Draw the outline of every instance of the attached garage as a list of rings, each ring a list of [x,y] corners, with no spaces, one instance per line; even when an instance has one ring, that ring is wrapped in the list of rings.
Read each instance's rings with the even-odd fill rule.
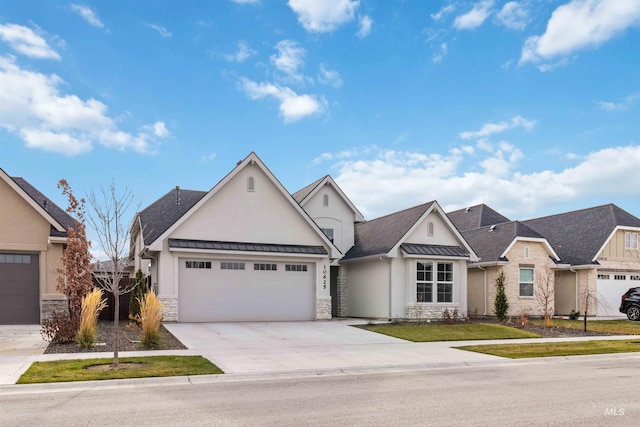
[[[221,322],[244,321],[289,321],[316,320],[315,263],[306,263],[294,260],[234,259],[179,258],[178,316],[180,322]]]
[[[640,286],[640,272],[629,273],[627,272],[599,272],[597,282],[597,296],[598,300],[597,307],[597,316],[618,317],[625,317],[625,314],[619,312],[619,308],[621,300],[621,296],[630,288]]]
[[[9,253],[0,253],[0,324],[40,324],[39,274],[39,254]]]

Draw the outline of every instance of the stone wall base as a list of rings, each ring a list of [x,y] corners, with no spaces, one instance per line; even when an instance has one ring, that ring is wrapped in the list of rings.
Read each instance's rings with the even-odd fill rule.
[[[348,317],[348,278],[345,276],[339,276],[337,280],[337,295],[335,296],[338,300],[337,303],[338,305],[337,310],[338,310],[337,317]]]
[[[68,303],[66,298],[62,299],[56,298],[58,299],[43,299],[41,302],[41,322],[47,320],[51,319],[54,311],[58,313],[64,313],[67,317],[69,314]]]
[[[407,320],[419,320],[423,319],[436,320],[442,320],[442,316],[445,309],[448,310],[449,314],[453,316],[453,311],[457,309],[460,317],[460,307],[458,304],[434,305],[416,304],[416,305],[405,306],[405,315]]]
[[[316,320],[329,320],[332,318],[331,311],[331,298],[326,299],[317,299],[316,308]]]
[[[178,299],[174,297],[158,297],[162,303],[164,307],[163,320],[169,322],[177,322],[179,317],[178,316]]]

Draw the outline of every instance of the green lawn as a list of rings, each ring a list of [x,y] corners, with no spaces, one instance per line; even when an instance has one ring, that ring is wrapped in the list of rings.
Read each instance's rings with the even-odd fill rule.
[[[18,379],[18,384],[82,381],[134,378],[219,374],[223,373],[217,366],[201,356],[153,356],[149,357],[131,357],[119,358],[121,369],[113,370],[92,370],[98,365],[108,365],[112,362],[112,358],[73,360],[64,360],[45,362],[36,362]],[[141,366],[127,367],[127,364],[137,364]]]
[[[634,322],[626,319],[614,320],[590,320],[588,317],[587,322],[587,330],[620,335],[640,335],[640,322]],[[576,320],[562,319],[553,319],[553,327],[560,327],[583,330],[584,328],[584,324],[583,319]],[[544,325],[544,321],[541,319],[533,319],[529,322],[540,326]]]
[[[428,324],[396,324],[370,325],[362,326],[364,329],[398,338],[416,342],[452,341],[469,340],[513,339],[524,338],[539,338],[539,335],[518,329],[496,324],[466,323],[445,324],[443,323],[432,323]]]
[[[583,355],[598,354],[640,352],[640,340],[594,340],[592,341],[582,341],[547,343],[519,344],[485,345],[455,347],[459,349],[514,359],[559,356]]]

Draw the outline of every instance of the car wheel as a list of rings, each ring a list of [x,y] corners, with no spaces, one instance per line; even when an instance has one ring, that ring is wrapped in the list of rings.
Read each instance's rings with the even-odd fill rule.
[[[633,305],[627,309],[626,313],[629,320],[636,321],[640,320],[640,307]]]

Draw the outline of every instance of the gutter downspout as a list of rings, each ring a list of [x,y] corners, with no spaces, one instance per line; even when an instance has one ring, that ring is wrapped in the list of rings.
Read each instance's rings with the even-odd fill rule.
[[[389,318],[390,322],[393,318],[392,317],[392,276],[393,278],[392,271],[392,263],[390,258],[387,258],[387,259],[389,263],[389,280],[388,278],[389,285]],[[379,258],[382,260],[383,258],[384,257]]]
[[[484,292],[484,316],[487,316],[487,273],[486,268],[484,268],[480,266],[478,266],[479,269],[483,271]]]
[[[570,268],[571,272],[575,273],[575,312],[578,312],[579,308],[579,273],[578,271],[573,269],[574,268]]]

